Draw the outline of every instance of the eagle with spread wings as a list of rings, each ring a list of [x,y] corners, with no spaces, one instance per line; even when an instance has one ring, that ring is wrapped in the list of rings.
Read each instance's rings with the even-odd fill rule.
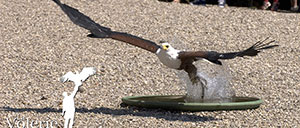
[[[184,51],[173,48],[168,42],[163,42],[159,45],[152,41],[148,40],[126,33],[121,32],[113,31],[109,28],[100,25],[94,21],[89,17],[85,15],[76,9],[60,2],[60,0],[53,0],[64,12],[69,18],[73,23],[90,31],[88,37],[97,38],[109,38],[127,43],[138,47],[148,51],[152,53],[156,54],[160,61],[165,65],[170,68],[179,70],[183,70],[187,72],[190,78],[193,83],[197,82],[199,79],[197,76],[197,69],[193,63],[194,62],[200,59],[205,59],[215,64],[222,65],[220,60],[225,59],[233,59],[237,57],[251,56],[255,56],[263,50],[273,48],[279,46],[279,45],[270,44],[276,41],[274,40],[265,43],[268,38],[262,41],[257,42],[247,49],[235,52],[221,53],[214,51]]]

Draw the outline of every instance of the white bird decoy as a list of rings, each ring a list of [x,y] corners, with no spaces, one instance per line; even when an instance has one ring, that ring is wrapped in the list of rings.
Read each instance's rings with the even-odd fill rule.
[[[76,71],[75,75],[72,71],[71,73],[71,71],[67,73],[63,76],[60,79],[61,82],[71,81],[75,83],[75,86],[81,86],[83,81],[84,81],[90,76],[94,75],[96,72],[96,68],[94,67],[85,67],[87,68],[83,68],[83,69],[80,73]]]

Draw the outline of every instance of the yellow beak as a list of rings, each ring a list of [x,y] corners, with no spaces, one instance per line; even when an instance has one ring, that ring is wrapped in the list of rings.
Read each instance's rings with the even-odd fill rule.
[[[161,47],[165,50],[169,49],[167,48],[166,45],[164,45]]]

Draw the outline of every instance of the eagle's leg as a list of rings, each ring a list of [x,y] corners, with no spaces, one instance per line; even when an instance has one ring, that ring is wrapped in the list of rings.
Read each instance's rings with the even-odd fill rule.
[[[208,88],[206,86],[207,82],[204,78],[200,77],[196,74],[197,75],[191,74],[189,74],[189,77],[193,85],[197,85],[197,83],[201,82],[201,85],[204,85],[204,88]]]
[[[193,85],[196,85],[201,84],[202,88],[202,98],[201,96],[202,100],[204,98],[205,90],[206,88],[207,90],[207,80],[206,80],[203,78],[198,76],[197,73],[197,68],[192,64],[185,66],[184,70],[187,72],[190,79]]]

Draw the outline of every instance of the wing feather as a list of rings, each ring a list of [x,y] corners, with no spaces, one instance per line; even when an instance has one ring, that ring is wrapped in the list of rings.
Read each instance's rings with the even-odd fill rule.
[[[75,77],[75,74],[72,72],[67,72],[65,75],[60,78],[60,82],[64,83],[65,82],[71,80],[73,80],[71,79]]]
[[[132,45],[136,46],[149,51],[153,53],[157,53],[155,52],[161,47],[157,45],[157,44],[153,42],[130,34],[118,32],[111,31],[111,29],[100,25],[94,21],[89,17],[85,15],[76,9],[72,7],[65,4],[63,4],[58,0],[53,0],[56,4],[60,6],[62,10],[66,13],[70,20],[75,24],[88,30],[93,34],[91,34],[87,35],[90,37],[99,38],[110,38],[124,42],[128,43]]]
[[[160,47],[160,46],[153,42],[149,40],[144,39],[130,34],[118,32],[112,32],[110,36],[110,38],[124,42],[128,43],[132,45],[136,46],[145,50],[147,50],[153,53],[157,53],[156,52]]]
[[[80,77],[81,81],[85,81],[88,77],[95,74],[96,72],[96,68],[94,67],[85,67],[87,68],[83,68],[83,69],[80,73]]]
[[[94,21],[89,17],[85,15],[76,9],[70,6],[61,3],[60,0],[52,0],[58,5],[59,5],[64,12],[69,18],[73,23],[90,31],[95,37],[102,38],[108,37],[108,32],[110,32],[110,28],[107,28],[100,25]]]
[[[263,43],[269,38],[266,39],[262,41],[259,41],[250,47],[248,49],[236,52],[220,53],[213,51],[205,51],[187,52],[180,52],[179,54],[179,58],[184,61],[186,60],[190,60],[192,59],[197,60],[197,58],[203,58],[208,60],[216,64],[222,65],[222,63],[218,60],[221,59],[233,59],[237,57],[252,56],[256,56],[261,50],[273,48],[278,46],[280,45],[269,45],[274,42],[276,42],[273,40],[267,43]]]

